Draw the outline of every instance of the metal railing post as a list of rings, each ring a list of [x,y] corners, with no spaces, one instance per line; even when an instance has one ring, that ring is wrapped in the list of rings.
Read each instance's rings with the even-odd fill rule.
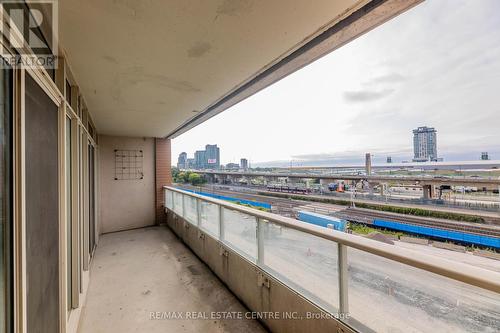
[[[344,315],[348,314],[348,275],[347,250],[347,246],[339,243],[338,246],[338,262],[339,296],[339,314]]]
[[[256,232],[257,238],[257,264],[261,266],[265,265],[264,264],[264,230],[263,226],[265,222],[261,219],[257,217],[257,228]]]
[[[164,208],[165,210],[168,209],[167,204],[167,196],[169,192],[168,190],[164,188],[163,190],[164,198]]]
[[[224,231],[223,214],[223,207],[219,205],[218,204],[219,212],[219,238],[220,240],[224,240]]]
[[[181,194],[182,210],[182,217],[185,218],[185,195]]]
[[[197,218],[197,227],[200,228],[201,224],[201,200],[199,199],[195,199],[196,201]]]

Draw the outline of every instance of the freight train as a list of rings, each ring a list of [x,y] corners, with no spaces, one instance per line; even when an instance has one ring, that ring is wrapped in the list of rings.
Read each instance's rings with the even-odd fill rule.
[[[269,184],[271,185],[267,185],[267,190],[273,192],[295,193],[302,194],[306,194],[311,193],[311,189],[305,187],[305,186],[290,184]]]

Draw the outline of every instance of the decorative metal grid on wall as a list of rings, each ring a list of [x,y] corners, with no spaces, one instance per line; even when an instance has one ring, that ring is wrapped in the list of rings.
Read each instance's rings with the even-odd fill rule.
[[[115,180],[129,180],[142,179],[144,178],[143,169],[143,150],[119,150],[115,149]]]

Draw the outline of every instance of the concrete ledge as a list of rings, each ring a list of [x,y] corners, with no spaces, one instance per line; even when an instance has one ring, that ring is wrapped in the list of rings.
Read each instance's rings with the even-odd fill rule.
[[[400,239],[400,241],[416,244],[427,245],[429,244],[429,240],[428,239],[412,237],[405,236],[401,236]]]
[[[500,260],[500,253],[493,252],[484,250],[475,250],[473,253],[474,255],[488,258],[498,260]]]
[[[433,247],[450,250],[458,252],[465,253],[466,251],[465,246],[458,245],[450,243],[441,242],[437,241],[433,241],[431,244]]]

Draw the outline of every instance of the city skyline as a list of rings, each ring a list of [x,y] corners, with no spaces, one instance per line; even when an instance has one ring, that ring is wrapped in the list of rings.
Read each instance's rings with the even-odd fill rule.
[[[180,169],[219,169],[224,167],[224,164],[220,164],[220,149],[217,144],[205,144],[205,150],[196,150],[191,157],[187,152],[183,151],[177,156],[177,160],[176,167]],[[246,170],[251,166],[247,158],[241,157],[238,163],[230,162],[225,165],[233,170],[237,166],[238,169]]]
[[[316,165],[363,162],[365,152],[371,152],[376,164],[391,156],[393,161],[412,160],[413,154],[412,129],[422,126],[431,126],[439,129],[439,155],[447,161],[479,160],[482,152],[488,152],[492,160],[500,157],[500,133],[496,127],[500,120],[500,105],[494,102],[497,88],[500,84],[500,47],[496,41],[500,39],[499,26],[500,18],[489,14],[500,11],[500,3],[493,1],[468,2],[458,1],[436,1],[424,3],[273,85],[174,140],[173,147],[174,156],[206,142],[216,142],[223,148],[221,163],[237,162],[242,151],[254,166],[276,166],[289,164]],[[447,11],[446,17],[434,14]]]

